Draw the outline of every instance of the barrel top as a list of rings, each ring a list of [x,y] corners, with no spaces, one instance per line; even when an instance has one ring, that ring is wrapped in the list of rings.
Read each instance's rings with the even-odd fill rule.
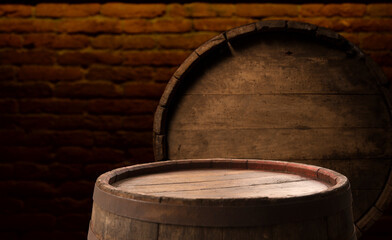
[[[117,215],[149,222],[198,226],[257,226],[301,219],[313,219],[351,209],[351,195],[349,182],[345,176],[331,170],[320,167],[302,164],[276,161],[233,159],[209,159],[207,160],[187,160],[169,161],[137,165],[113,170],[100,176],[97,181],[94,192],[94,203],[101,208]]]
[[[97,179],[97,186],[100,190],[115,196],[143,201],[177,203],[194,205],[200,203],[193,200],[205,200],[202,204],[212,205],[219,204],[237,204],[236,199],[241,204],[241,200],[252,200],[256,202],[263,202],[272,199],[280,201],[311,198],[325,196],[336,191],[346,191],[349,187],[349,183],[346,177],[334,171],[317,166],[279,161],[232,159],[203,159],[199,160],[182,160],[143,164],[117,169],[102,175]]]
[[[308,178],[297,174],[293,174],[260,170],[236,169],[201,169],[197,170],[185,170],[168,172],[151,174],[126,179],[113,183],[114,186],[124,191],[159,197],[171,197],[193,199],[205,198],[212,199],[251,198],[287,198],[314,194],[328,190],[331,184],[321,181]]]

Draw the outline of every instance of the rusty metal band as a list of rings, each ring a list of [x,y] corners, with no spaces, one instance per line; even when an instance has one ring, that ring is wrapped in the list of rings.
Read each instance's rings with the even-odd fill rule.
[[[348,191],[316,200],[292,203],[249,206],[200,206],[176,205],[154,202],[143,201],[116,196],[104,191],[96,186],[93,197],[95,204],[107,211],[117,215],[138,220],[157,223],[193,226],[218,227],[240,227],[259,226],[311,219],[332,215],[337,212],[351,207],[351,196],[350,191]]]
[[[91,228],[91,226],[89,226],[88,235],[87,240],[99,240],[96,235]]]

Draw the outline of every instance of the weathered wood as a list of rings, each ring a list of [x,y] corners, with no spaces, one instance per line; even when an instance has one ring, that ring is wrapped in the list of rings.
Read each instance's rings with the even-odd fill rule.
[[[298,161],[319,161],[318,165],[338,170],[347,174],[355,191],[353,203],[355,220],[361,226],[368,226],[377,216],[368,211],[375,206],[382,211],[390,201],[391,172],[392,144],[392,98],[388,88],[387,79],[378,66],[357,47],[335,32],[309,24],[286,21],[263,21],[235,29],[218,36],[195,51],[200,57],[189,71],[183,69],[168,86],[161,100],[161,105],[167,108],[167,116],[154,119],[160,122],[155,130],[166,140],[164,144],[155,144],[157,160],[226,157],[268,159]]]
[[[219,170],[189,170],[187,171],[179,171],[167,173],[154,174],[127,179],[116,182],[114,186],[123,191],[134,192],[141,194],[147,194],[160,197],[179,197],[196,199],[203,198],[253,198],[257,197],[282,198],[314,194],[327,190],[329,186],[322,183],[296,175],[281,173],[275,173],[259,171]]]
[[[225,129],[213,130],[215,129],[193,131],[191,130],[171,130],[168,136],[168,159],[209,158],[215,157],[234,158],[242,158],[246,156],[250,158],[283,160],[292,159],[336,159],[355,158],[359,159],[364,158],[386,158],[391,157],[391,146],[390,138],[391,130],[386,134],[385,129],[375,128],[317,128],[313,129],[301,128],[294,129],[286,128],[250,129]]]
[[[156,239],[161,240],[224,239],[229,240],[248,239],[252,240],[267,239],[277,240],[296,239],[352,240],[353,228],[350,187],[347,178],[333,171],[314,166],[286,162],[251,160],[214,159],[208,160],[169,161],[131,166],[114,170],[99,177],[94,193],[94,202],[88,240],[115,240]],[[206,196],[200,194],[202,185],[212,189]],[[232,191],[237,183],[244,186],[240,192]],[[290,191],[286,184],[292,184],[296,191]],[[167,195],[171,190],[175,190],[176,194]],[[301,190],[312,189],[314,190],[306,192]],[[180,218],[172,219],[173,214]],[[322,170],[323,176],[317,173]]]
[[[176,109],[176,113],[172,118],[169,124],[169,130],[194,130],[239,129],[278,128],[340,128],[344,127],[351,128],[369,127],[382,128],[389,124],[389,114],[384,104],[384,100],[381,96],[375,95],[269,95],[229,94],[230,95],[217,94],[207,95],[199,94],[183,96]]]

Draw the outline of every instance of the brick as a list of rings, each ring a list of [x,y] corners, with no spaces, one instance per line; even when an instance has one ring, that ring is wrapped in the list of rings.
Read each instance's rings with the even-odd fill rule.
[[[83,76],[81,69],[76,67],[63,67],[41,66],[34,66],[28,65],[30,66],[23,66],[21,67],[18,75],[18,79],[22,81],[48,81],[52,82],[63,81],[71,81],[80,80]]]
[[[344,32],[340,33],[341,36],[345,38],[352,43],[358,46],[360,45],[359,34],[357,33],[349,33]]]
[[[58,162],[67,164],[74,163],[81,163],[91,161],[91,159],[92,155],[90,150],[85,148],[79,147],[72,147],[69,146],[65,147],[61,147],[57,149],[55,156],[55,160]]]
[[[68,17],[84,17],[93,16],[99,14],[100,4],[96,3],[84,4],[69,4],[49,3],[44,3],[40,4],[37,4],[35,11],[35,17],[49,17],[53,18]]]
[[[183,4],[175,3],[170,3],[172,4],[167,4],[166,15],[172,17],[185,17],[187,14],[185,8]]]
[[[4,66],[0,66],[0,81],[14,81],[15,79],[16,73],[17,71],[15,67],[11,66],[6,66],[2,65]]]
[[[76,130],[72,131],[60,131],[52,133],[53,142],[51,143],[60,146],[74,146],[89,147],[93,145],[94,144],[94,140],[93,135],[90,131],[79,130]]]
[[[89,38],[84,35],[71,35],[63,34],[59,35],[55,34],[43,33],[45,34],[31,34],[25,35],[24,39],[23,46],[27,48],[41,48],[41,47],[57,49],[81,49],[87,47],[89,43]]]
[[[217,35],[216,33],[206,32],[201,32],[201,33],[177,34],[158,35],[155,38],[159,46],[162,48],[177,49],[175,48],[184,49],[189,49],[193,50],[205,42]]]
[[[124,152],[120,150],[117,150],[109,148],[93,148],[92,151],[92,157],[91,162],[98,163],[117,163],[123,161],[124,161]]]
[[[5,146],[19,145],[22,146],[46,146],[51,144],[54,136],[53,136],[51,132],[45,131],[38,131],[30,129],[26,132],[22,131],[10,130],[4,130],[0,131],[1,134],[0,139],[0,143],[1,143]]]
[[[23,51],[19,51],[8,50],[0,52],[0,63],[3,64],[30,64],[45,65],[49,65],[54,64],[56,58],[56,54],[53,52],[41,50]]]
[[[185,5],[186,12],[186,16],[199,18],[197,17],[229,17],[234,15],[236,11],[235,5],[231,4],[219,4],[197,3],[191,3]]]
[[[75,33],[117,33],[121,32],[121,28],[118,20],[98,19],[63,19],[59,21],[58,26],[58,32]]]
[[[16,101],[15,100],[7,99],[0,99],[0,114],[9,113],[17,113],[18,111],[18,105]]]
[[[150,67],[109,67],[93,66],[89,68],[87,75],[86,73],[86,78],[90,80],[103,80],[107,81],[120,82],[136,80],[139,81],[147,81],[152,79],[154,68]]]
[[[46,162],[51,158],[50,154],[51,148],[49,147],[33,147],[11,146],[6,146],[8,147],[2,146],[4,147],[0,147],[0,155],[3,162],[7,162],[12,161],[12,162],[19,161],[25,161],[42,162]]]
[[[143,132],[128,132],[123,131],[125,132],[119,132],[115,135],[117,135],[120,142],[116,144],[116,145],[124,147],[130,147],[128,146],[137,147],[147,147],[151,146],[152,148],[151,131]]]
[[[14,240],[18,240],[20,239],[19,237],[19,233],[18,233],[14,231],[10,232],[4,231],[2,232],[0,232],[0,239]]]
[[[152,162],[154,161],[154,157],[153,153],[152,148],[132,148],[128,150],[129,157],[132,162],[132,164],[136,164]]]
[[[94,39],[93,38],[92,45],[93,47],[99,49],[117,49],[121,48],[128,49],[150,49],[156,47],[156,44],[154,40],[151,36],[145,35],[120,36],[106,35],[101,35]]]
[[[84,175],[86,179],[94,180],[96,179],[102,174],[111,170],[113,170],[114,166],[113,163],[100,163],[96,164],[88,164],[84,169]]]
[[[22,38],[18,35],[14,34],[0,34],[0,47],[5,48],[9,47],[12,48],[19,48],[23,46],[23,42]]]
[[[47,127],[47,128],[52,127],[53,129],[70,130],[80,129],[84,129],[88,126],[87,121],[87,116],[79,115],[62,115],[52,119],[51,124],[52,122],[52,125]]]
[[[367,18],[301,18],[300,21],[306,22],[317,25],[322,27],[329,28],[335,31],[358,32],[386,31],[392,31],[392,19],[386,19],[388,18],[383,19]]]
[[[32,6],[27,5],[15,4],[3,4],[1,5],[0,6],[0,16],[11,17],[28,17],[32,16]]]
[[[101,114],[131,114],[150,113],[154,113],[156,107],[159,102],[152,100],[141,100],[137,99],[133,100],[124,99],[118,100],[110,100],[99,99],[95,100],[91,100],[88,106],[88,110],[90,113]]]
[[[150,130],[152,127],[153,123],[153,119],[152,115],[137,115],[133,116],[125,117],[123,120],[123,129],[128,130],[132,129],[133,130]]]
[[[75,213],[86,213],[87,211],[91,212],[92,200],[90,196],[90,198],[77,200],[78,199],[73,199],[68,196],[61,197],[48,199],[42,198],[29,198],[24,200],[26,210],[34,212],[38,211],[44,213],[52,213],[58,215],[60,215],[72,212]]]
[[[49,171],[48,170],[48,166],[46,165],[39,164],[28,162],[15,162],[14,164],[15,178],[21,180],[39,180],[46,179],[47,176]]]
[[[391,83],[392,81],[392,67],[383,67],[383,69],[382,67],[383,71],[388,78]]]
[[[138,97],[143,98],[152,98],[159,99],[163,92],[166,86],[166,84],[149,83],[142,83],[136,82],[134,83],[127,83],[123,85],[124,91],[124,96],[138,98]]]
[[[0,84],[0,97],[17,97],[21,98],[42,97],[48,97],[52,96],[52,89],[50,85],[45,83],[25,83],[23,84]]]
[[[87,47],[89,44],[89,39],[87,36],[81,35],[62,35],[64,34],[57,36],[54,40],[51,46],[52,48],[57,49],[79,49]]]
[[[19,100],[19,109],[21,113],[52,113],[73,114],[80,114],[84,112],[87,106],[87,102],[82,100],[58,99],[34,99],[30,100]]]
[[[129,36],[124,38],[123,44],[123,48],[126,49],[149,49],[154,48],[156,47],[156,43],[154,39],[151,36],[147,35],[132,35],[134,36]]]
[[[8,197],[14,197],[12,196],[21,197],[51,197],[55,195],[57,190],[54,186],[48,183],[40,181],[2,181],[4,182],[0,182],[0,194],[4,195],[8,195]]]
[[[108,147],[121,148],[126,148],[131,146],[136,148],[139,147],[152,147],[151,131],[143,132],[137,131],[132,132],[118,132],[114,133],[104,132],[96,132],[94,137],[96,146]]]
[[[58,23],[52,20],[34,19],[0,19],[0,32],[28,32],[26,33],[35,32],[52,32],[57,30],[57,27]]]
[[[190,53],[190,51],[170,51],[165,50],[161,51],[129,51],[123,53],[124,59],[124,65],[135,65],[133,66],[142,65],[152,65],[156,66],[163,65],[178,65],[182,63]]]
[[[92,39],[91,44],[92,47],[98,49],[118,49],[122,47],[123,45],[124,39],[125,38],[121,36],[107,35],[99,35],[99,36]]]
[[[366,50],[392,50],[392,34],[388,33],[382,34],[377,34],[371,33],[373,34],[362,34],[360,35],[361,47],[362,48]]]
[[[17,238],[20,240],[28,240],[37,239],[35,240],[48,239],[64,240],[75,239],[87,239],[87,232],[85,231],[81,232],[77,231],[68,232],[64,231],[56,231],[40,230],[42,231],[36,230],[32,230],[23,235],[23,238]]]
[[[64,180],[71,180],[80,179],[82,176],[82,164],[68,164],[70,163],[64,164],[55,163],[48,166],[49,172],[48,170],[47,178],[51,180],[57,180],[55,181]]]
[[[54,116],[42,115],[21,115],[17,116],[13,115],[14,116],[7,116],[6,119],[8,125],[12,127],[12,123],[23,129],[49,129],[53,128],[54,122]]]
[[[5,179],[12,179],[14,176],[14,166],[15,165],[11,164],[0,163],[0,180]],[[0,204],[2,203],[2,199],[0,199]],[[2,212],[2,209],[0,209],[0,212]],[[2,206],[4,206],[3,204]]]
[[[72,97],[81,98],[102,97],[115,97],[120,95],[119,91],[118,91],[113,83],[105,82],[85,82],[81,83],[58,83],[55,88],[55,96],[60,97]]]
[[[25,214],[9,215],[6,217],[1,218],[0,222],[1,228],[2,229],[13,230],[17,231],[36,230],[40,230],[49,229],[53,227],[55,223],[55,217],[49,214],[33,213],[27,213]]]
[[[0,210],[1,213],[16,213],[21,212],[24,206],[24,204],[22,200],[15,198],[6,197],[4,198],[0,198],[0,203],[2,207]]]
[[[147,33],[154,32],[161,33],[168,32],[166,33],[175,32],[187,32],[191,31],[192,27],[192,23],[189,19],[177,18],[158,18],[160,19],[149,20],[141,19],[123,20],[123,31],[126,33]]]
[[[361,17],[365,15],[366,9],[366,5],[364,4],[360,4],[345,3],[341,4],[305,4],[301,6],[300,14],[305,17],[312,17],[323,16],[330,17],[334,16],[349,17]]]
[[[89,227],[89,224],[90,216],[86,214],[81,214],[69,213],[64,215],[57,218],[56,221],[57,226],[62,230],[69,231],[73,231],[77,230],[81,231],[85,231],[85,229]]]
[[[171,77],[177,69],[177,67],[156,67],[158,68],[154,68],[153,76],[151,80],[156,81],[161,81],[168,82]]]
[[[68,52],[61,54],[58,58],[58,63],[62,65],[80,65],[85,66],[98,63],[105,64],[114,65],[121,64],[122,60],[121,56],[108,52],[100,52],[97,51],[93,52]]]
[[[93,181],[67,181],[69,182],[62,183],[59,188],[59,190],[63,195],[68,196],[73,196],[74,199],[80,199],[89,198],[93,195],[94,183]]]
[[[392,19],[384,18],[386,19],[367,19],[363,18],[365,19],[347,19],[347,21],[344,19],[341,20],[342,23],[348,23],[348,27],[343,30],[350,31],[392,31]]]
[[[160,16],[164,14],[166,7],[164,4],[137,4],[115,3],[107,3],[102,5],[101,10],[101,14],[105,16],[111,17],[122,18],[152,18]]]
[[[223,31],[228,30],[232,28],[244,25],[250,23],[254,22],[254,20],[252,19],[236,18],[208,18],[204,19],[196,19],[193,21],[195,30],[204,31]]]
[[[367,7],[367,15],[377,17],[388,17],[392,16],[392,5],[390,4],[382,3],[379,3],[375,4],[369,4]]]
[[[237,4],[236,7],[237,8],[236,15],[242,17],[259,17],[280,16],[291,16],[293,17],[298,15],[298,9],[297,5],[291,4]]]
[[[83,120],[85,127],[86,128],[94,130],[115,130],[122,129],[123,127],[123,118],[118,116],[108,116],[96,115],[94,116],[90,115],[83,118],[85,119]]]
[[[375,62],[379,64],[379,65],[384,67],[387,66],[392,66],[392,53],[390,52],[370,52],[369,54]]]

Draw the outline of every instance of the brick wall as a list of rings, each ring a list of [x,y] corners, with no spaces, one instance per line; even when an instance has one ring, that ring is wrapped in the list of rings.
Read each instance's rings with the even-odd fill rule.
[[[392,80],[392,4],[212,4],[198,3],[176,4],[124,4],[118,3],[56,4],[42,3],[33,5],[9,4],[0,5],[0,180],[0,239],[85,239],[91,210],[93,184],[99,174],[120,166],[152,161],[152,123],[153,113],[167,81],[176,68],[193,49],[219,32],[241,25],[263,19],[288,19],[308,22],[333,29],[359,46],[382,66],[388,77]],[[363,239],[391,239],[392,212],[391,207]]]

